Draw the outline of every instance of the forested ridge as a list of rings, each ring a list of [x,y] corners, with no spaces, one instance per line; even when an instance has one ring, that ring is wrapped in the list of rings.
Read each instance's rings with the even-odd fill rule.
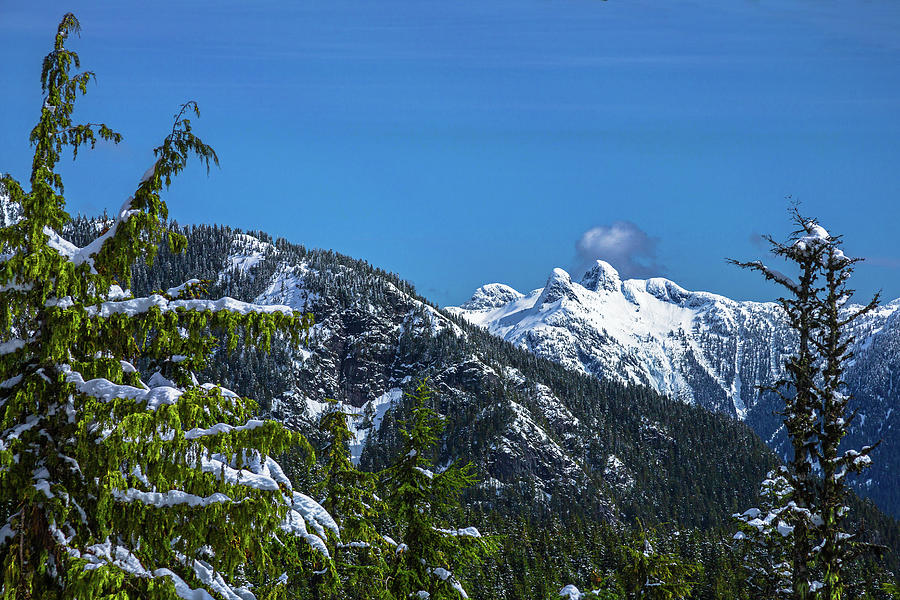
[[[731,539],[737,529],[732,515],[757,502],[758,484],[778,461],[748,427],[733,419],[659,396],[647,388],[606,382],[568,370],[503,341],[462,320],[445,315],[465,336],[446,327],[435,333],[429,328],[405,329],[394,337],[384,332],[413,315],[425,323],[433,306],[398,276],[332,251],[314,250],[257,232],[243,232],[220,225],[175,227],[189,239],[185,254],[171,254],[163,245],[153,267],[137,266],[133,286],[144,294],[192,277],[209,280],[208,292],[250,301],[271,292],[272,282],[302,265],[302,284],[278,283],[275,292],[301,299],[320,327],[340,332],[328,337],[314,331],[306,368],[297,368],[296,354],[276,343],[271,353],[243,352],[214,361],[207,376],[223,381],[241,393],[258,398],[270,413],[306,434],[315,446],[323,443],[305,401],[332,398],[363,409],[367,401],[410,378],[429,377],[438,392],[436,408],[449,422],[435,461],[442,465],[459,458],[473,460],[482,483],[464,492],[459,517],[499,536],[499,551],[487,557],[486,568],[473,572],[470,593],[481,598],[543,598],[566,583],[609,577],[623,562],[622,548],[638,520],[656,528],[661,543],[686,561],[704,565],[703,575],[691,598],[741,597],[743,557]],[[545,433],[584,467],[579,480],[570,479],[523,451],[517,459],[491,457],[489,447],[516,419],[507,401],[524,404]],[[373,472],[389,464],[401,447],[397,424],[410,411],[409,399],[401,399],[386,412],[379,428],[367,437],[360,465]],[[885,568],[896,570],[900,529],[869,502],[854,500],[854,513],[861,516],[867,538],[892,548],[888,555],[858,570],[859,576]],[[575,430],[542,402],[533,385],[545,386],[584,427]],[[245,234],[264,243],[263,258],[248,269],[229,269],[234,257],[260,249]],[[72,231],[86,243],[97,229],[89,219],[78,219]],[[608,456],[615,456],[629,466],[619,473],[609,467]],[[315,469],[294,471],[299,481],[315,481]],[[499,375],[514,368],[516,379]]]

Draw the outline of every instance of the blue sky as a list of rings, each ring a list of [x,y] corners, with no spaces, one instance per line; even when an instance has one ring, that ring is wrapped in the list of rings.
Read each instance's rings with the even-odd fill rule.
[[[0,125],[0,169],[27,180],[30,157],[27,136],[40,107],[39,69],[61,14],[72,9],[83,23],[82,37],[69,44],[99,77],[76,114],[111,124],[126,136],[118,147],[104,146],[62,165],[70,211],[90,213],[116,209],[146,169],[180,102],[194,98],[203,110],[195,130],[220,153],[221,167],[208,176],[198,164],[178,179],[166,196],[172,217],[183,223],[216,222],[269,232],[309,246],[334,249],[398,273],[439,305],[458,304],[483,282],[503,281],[525,292],[541,285],[555,265],[575,272],[593,253],[636,275],[663,274],[684,286],[749,299],[772,299],[778,290],[724,263],[724,257],[760,257],[759,233],[788,234],[788,195],[831,230],[845,235],[847,251],[870,260],[859,267],[854,282],[862,293],[882,289],[887,299],[900,297],[900,168],[900,4],[892,0],[841,2],[830,0],[686,0],[678,3],[640,0],[453,0],[334,0],[307,2],[54,2],[0,4],[0,52],[4,85]],[[609,244],[611,232],[626,233],[619,244]]]

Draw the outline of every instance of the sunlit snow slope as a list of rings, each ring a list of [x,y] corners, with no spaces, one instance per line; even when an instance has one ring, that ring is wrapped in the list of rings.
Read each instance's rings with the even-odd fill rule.
[[[544,287],[523,295],[503,284],[490,284],[477,290],[472,299],[460,307],[447,309],[514,343],[571,368],[604,378],[649,385],[662,393],[744,417],[759,395],[754,386],[775,380],[786,352],[790,352],[790,336],[775,303],[738,302],[710,293],[688,291],[663,278],[621,280],[615,269],[601,260],[577,283],[563,269],[554,269]]]

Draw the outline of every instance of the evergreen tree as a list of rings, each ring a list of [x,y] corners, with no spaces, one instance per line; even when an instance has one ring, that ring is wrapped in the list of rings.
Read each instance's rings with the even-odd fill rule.
[[[783,513],[793,528],[792,577],[792,597],[796,600],[815,598],[838,600],[842,597],[841,567],[861,549],[841,527],[849,508],[845,504],[847,491],[844,479],[849,472],[860,472],[871,464],[870,454],[874,446],[838,453],[840,444],[856,414],[847,415],[848,397],[842,371],[852,354],[848,349],[854,340],[847,332],[850,324],[877,306],[878,296],[865,306],[852,308],[847,306],[852,294],[847,284],[857,259],[847,257],[840,248],[841,238],[832,236],[815,220],[805,218],[794,208],[793,219],[798,228],[785,245],[769,238],[773,254],[786,259],[799,269],[799,282],[757,261],[731,263],[759,272],[788,290],[791,295],[778,299],[798,337],[798,351],[786,362],[787,378],[778,382],[774,388],[785,402],[784,423],[794,449],[786,476],[791,490],[790,515]]]
[[[333,598],[373,599],[386,597],[387,592],[384,586],[384,577],[386,566],[384,562],[385,540],[377,531],[374,524],[379,515],[381,504],[375,493],[376,475],[357,469],[351,460],[348,445],[353,436],[346,419],[358,416],[343,411],[336,404],[320,418],[319,428],[327,437],[324,455],[323,477],[314,489],[322,505],[334,518],[340,528],[340,538],[333,546],[332,556],[338,573],[339,584],[333,593]]]
[[[694,579],[702,573],[702,566],[685,561],[676,554],[658,549],[662,542],[657,537],[655,530],[646,531],[642,524],[638,522],[638,526],[632,537],[631,542],[622,546],[622,564],[618,576],[626,597],[630,600],[674,600],[687,598],[695,584]]]
[[[394,598],[401,599],[412,597],[435,600],[469,598],[461,582],[466,569],[480,562],[483,555],[493,549],[493,541],[483,537],[475,527],[455,528],[446,526],[444,521],[458,506],[460,492],[475,482],[472,465],[452,466],[436,473],[431,470],[432,462],[428,457],[445,425],[444,419],[428,406],[432,393],[425,382],[421,382],[410,396],[414,402],[411,418],[401,430],[403,449],[399,460],[384,472],[387,511],[399,541],[389,562],[388,587]]]
[[[196,154],[208,166],[218,161],[214,151],[193,134],[188,113],[199,114],[193,102],[181,107],[170,133],[155,150],[156,160],[105,232],[81,249],[59,235],[71,217],[64,211],[63,183],[55,168],[65,145],[74,150],[99,138],[118,142],[122,137],[103,124],[74,124],[73,105],[93,77],[91,72],[70,73],[79,66],[78,55],[64,46],[69,35],[80,30],[75,16],[66,14],[40,73],[45,99],[30,139],[35,149],[28,193],[8,174],[2,181],[12,202],[21,206],[21,220],[0,229],[0,309],[0,592],[3,598],[200,598],[251,598],[252,592],[285,596],[284,564],[301,551],[289,541],[297,537],[326,555],[325,530],[337,528],[320,505],[296,491],[272,457],[303,440],[272,421],[254,420],[255,403],[218,386],[198,383],[195,375],[220,343],[232,349],[244,342],[266,348],[278,330],[299,344],[310,324],[309,318],[284,307],[250,305],[227,298],[215,301],[196,298],[196,281],[147,297],[135,298],[121,288],[129,285],[132,264],[140,257],[152,258],[165,229],[166,206],[159,194]],[[172,250],[183,249],[184,236],[169,234]],[[145,377],[135,366],[150,363],[157,367]]]
[[[745,583],[753,599],[766,600],[789,597],[792,593],[792,570],[790,558],[791,554],[793,527],[788,523],[793,519],[789,505],[793,491],[784,472],[772,470],[761,484],[760,493],[760,506],[733,516],[740,521],[739,531],[734,535],[742,560],[742,568],[746,574]]]
[[[845,478],[849,472],[858,473],[872,464],[870,454],[875,445],[865,446],[859,451],[850,449],[840,454],[839,447],[856,415],[847,413],[847,406],[850,399],[843,376],[846,365],[853,355],[849,349],[855,340],[846,331],[853,322],[877,307],[879,299],[877,293],[867,306],[848,308],[847,304],[854,292],[846,286],[859,259],[847,257],[840,248],[840,238],[831,236],[817,224],[808,222],[806,244],[818,244],[824,247],[820,269],[824,280],[823,294],[820,300],[819,334],[814,342],[822,361],[822,376],[816,387],[818,406],[821,416],[816,433],[819,446],[818,460],[822,470],[821,488],[819,488],[819,523],[815,532],[824,585],[820,597],[829,600],[840,600],[843,594],[842,567],[862,549],[845,530],[843,525],[848,511]]]
[[[778,299],[792,328],[797,334],[797,353],[788,359],[785,366],[788,376],[772,386],[785,403],[784,424],[793,449],[790,467],[790,484],[793,489],[792,506],[796,507],[790,520],[795,528],[792,560],[793,574],[792,588],[795,599],[804,600],[808,597],[812,546],[809,532],[814,527],[810,520],[815,496],[813,469],[815,463],[816,427],[814,383],[819,373],[819,367],[813,344],[819,309],[816,302],[818,291],[818,267],[824,250],[818,245],[802,249],[793,243],[781,244],[769,238],[773,253],[796,264],[800,272],[798,283],[759,261],[748,263],[732,262],[742,267],[760,271],[768,280],[772,280],[787,288],[792,295]]]

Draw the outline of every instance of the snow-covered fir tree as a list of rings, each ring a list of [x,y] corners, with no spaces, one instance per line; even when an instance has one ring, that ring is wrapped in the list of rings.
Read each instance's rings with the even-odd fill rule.
[[[11,202],[21,208],[17,221],[0,229],[0,442],[0,595],[4,598],[221,598],[286,597],[291,576],[303,576],[303,555],[315,551],[328,560],[324,538],[338,527],[319,504],[295,490],[273,457],[302,440],[273,421],[257,420],[255,403],[218,386],[198,383],[195,375],[217,346],[258,345],[266,349],[276,334],[300,343],[311,319],[284,306],[259,306],[228,299],[197,299],[197,280],[145,297],[134,298],[127,290],[132,266],[139,257],[152,258],[165,229],[166,206],[159,194],[196,154],[208,166],[218,161],[213,150],[193,134],[189,114],[198,112],[193,102],[182,106],[170,132],[155,150],[156,159],[102,236],[81,248],[59,235],[68,220],[61,176],[54,170],[66,145],[74,151],[98,138],[118,142],[122,137],[103,124],[77,124],[71,119],[76,97],[85,93],[93,73],[79,72],[79,56],[64,45],[80,26],[74,15],[66,14],[40,72],[44,95],[39,119],[31,134],[34,156],[28,191],[9,174],[2,181]],[[183,247],[184,236],[168,235],[173,251]],[[288,575],[285,565],[299,561]]]
[[[792,520],[792,513],[788,505],[793,491],[786,476],[786,467],[771,471],[760,487],[760,506],[734,515],[739,522],[739,530],[734,537],[746,576],[746,587],[753,597],[762,600],[786,599],[792,595],[792,578],[791,555],[793,526],[788,523]]]
[[[860,259],[847,257],[841,249],[840,238],[830,236],[823,228],[809,227],[803,243],[822,245],[824,250],[820,268],[824,282],[820,305],[819,333],[814,342],[822,361],[821,382],[817,382],[816,392],[819,399],[820,421],[816,432],[819,450],[818,459],[822,475],[819,497],[818,525],[815,531],[816,545],[813,552],[818,552],[823,574],[823,587],[820,597],[830,600],[841,600],[845,586],[842,573],[845,564],[862,550],[843,525],[850,507],[846,506],[848,492],[845,479],[848,473],[859,473],[873,464],[870,455],[875,445],[866,445],[858,451],[853,448],[840,453],[840,445],[856,415],[847,411],[850,398],[844,378],[845,368],[853,355],[851,348],[856,340],[846,332],[849,325],[877,307],[879,298],[878,294],[866,305],[846,310],[854,291],[847,287],[854,266]]]
[[[853,291],[846,287],[857,259],[847,257],[841,249],[841,238],[830,235],[815,219],[805,218],[794,208],[793,219],[798,228],[787,243],[780,243],[769,237],[772,253],[787,260],[799,270],[798,281],[758,261],[733,263],[758,272],[788,290],[789,295],[778,299],[798,337],[797,351],[786,363],[787,377],[776,384],[775,389],[785,402],[784,425],[792,443],[793,454],[785,474],[791,497],[783,508],[777,508],[777,516],[792,533],[791,597],[797,600],[817,599],[840,600],[843,590],[842,571],[848,562],[861,548],[841,526],[850,508],[846,504],[846,474],[860,472],[871,465],[870,454],[875,445],[839,452],[839,446],[856,415],[846,413],[849,397],[843,377],[844,370],[853,353],[849,350],[854,340],[847,332],[852,323],[874,309],[878,302],[878,295],[864,306],[848,307]]]

